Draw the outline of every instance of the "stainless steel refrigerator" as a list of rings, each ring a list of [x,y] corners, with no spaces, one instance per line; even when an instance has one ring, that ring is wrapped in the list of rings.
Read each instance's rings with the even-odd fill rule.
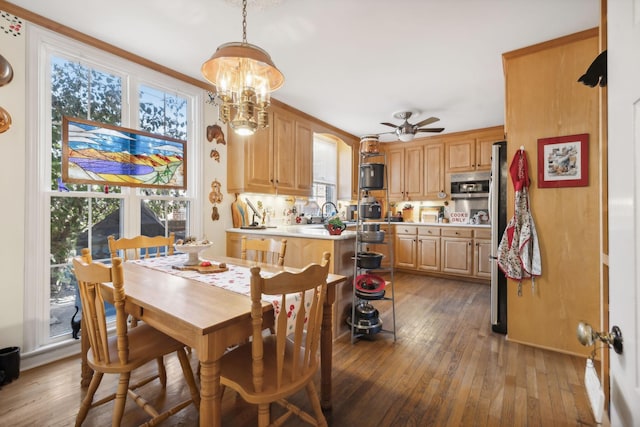
[[[489,213],[491,225],[491,318],[492,330],[497,333],[507,334],[507,280],[503,272],[499,269],[497,261],[497,250],[507,224],[507,191],[509,179],[506,150],[506,141],[494,143],[492,147],[492,161],[489,198]]]

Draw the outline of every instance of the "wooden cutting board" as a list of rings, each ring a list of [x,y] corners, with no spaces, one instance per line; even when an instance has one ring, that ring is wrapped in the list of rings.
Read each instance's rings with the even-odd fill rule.
[[[203,274],[219,273],[221,272],[228,271],[226,264],[222,264],[223,266],[218,265],[204,266],[197,265],[191,266],[173,266],[173,268],[178,270],[185,271],[196,271]]]

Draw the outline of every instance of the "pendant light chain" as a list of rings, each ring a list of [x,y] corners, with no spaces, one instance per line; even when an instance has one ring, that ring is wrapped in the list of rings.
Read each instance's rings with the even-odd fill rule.
[[[247,38],[246,31],[247,25],[246,21],[247,13],[247,0],[243,0],[243,14],[242,12],[243,20],[243,44],[247,44]]]

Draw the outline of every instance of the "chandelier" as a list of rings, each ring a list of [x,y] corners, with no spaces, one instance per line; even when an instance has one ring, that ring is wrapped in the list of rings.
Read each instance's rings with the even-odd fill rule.
[[[246,16],[247,0],[242,0],[243,31],[243,41],[226,43],[219,46],[211,58],[202,64],[201,71],[204,77],[216,87],[218,97],[220,101],[219,110],[219,118],[224,124],[229,123],[234,132],[240,135],[252,135],[255,131],[269,126],[267,109],[270,104],[270,93],[281,87],[284,82],[284,76],[276,67],[267,52],[257,46],[247,43],[246,32]]]

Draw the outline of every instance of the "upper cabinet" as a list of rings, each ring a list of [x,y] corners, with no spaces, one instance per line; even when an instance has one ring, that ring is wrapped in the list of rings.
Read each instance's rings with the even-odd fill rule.
[[[438,194],[445,191],[444,160],[444,143],[440,142],[429,142],[423,146],[424,162],[424,183],[423,194],[425,199],[434,199],[438,198]]]
[[[406,143],[382,143],[383,148],[387,154],[389,196],[392,201],[427,200],[437,200],[440,193],[447,193],[446,174],[463,171],[490,170],[491,164],[491,148],[493,143],[504,139],[503,126],[489,128],[416,139]]]
[[[269,112],[270,128],[258,131],[253,135],[245,137],[236,135],[230,128],[228,132],[228,153],[229,157],[227,179],[227,192],[247,192],[304,196],[312,195],[313,131],[310,123],[286,111],[272,107]]]
[[[424,166],[423,149],[422,145],[407,145],[387,150],[388,168],[389,166],[388,179],[389,198],[395,200],[410,200],[419,198],[423,195],[424,181]]]
[[[495,127],[443,136],[447,139],[446,145],[445,162],[446,172],[451,173],[477,171],[488,171],[491,167],[491,148],[493,143],[504,139],[504,130],[503,126]]]

